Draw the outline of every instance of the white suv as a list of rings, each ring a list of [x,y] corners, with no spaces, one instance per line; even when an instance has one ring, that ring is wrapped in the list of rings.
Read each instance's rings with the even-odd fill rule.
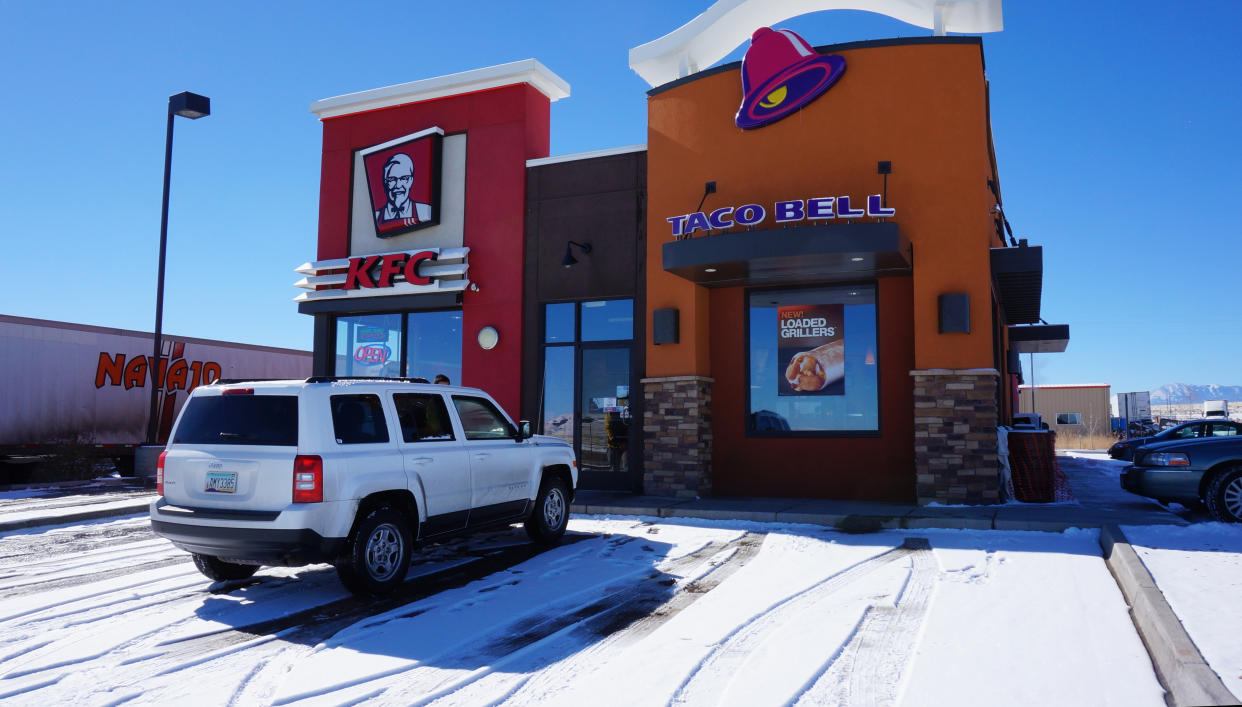
[[[223,382],[195,389],[184,407],[158,464],[157,483],[161,497],[151,504],[150,515],[154,532],[193,554],[198,569],[214,580],[249,578],[261,565],[294,566],[322,562],[334,564],[344,585],[359,595],[391,592],[404,579],[415,543],[521,521],[534,542],[553,544],[563,536],[577,480],[577,464],[571,446],[558,438],[531,435],[528,421],[515,426],[490,396],[478,389],[387,379],[320,378],[283,381]]]

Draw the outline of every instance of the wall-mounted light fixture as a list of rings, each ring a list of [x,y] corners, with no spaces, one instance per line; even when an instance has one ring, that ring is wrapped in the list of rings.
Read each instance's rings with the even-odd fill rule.
[[[485,350],[489,350],[493,349],[497,346],[499,339],[499,335],[497,329],[492,326],[485,326],[478,331],[477,340],[480,347]]]
[[[592,251],[592,247],[590,243],[580,243],[570,240],[567,244],[565,254],[562,261],[562,266],[568,268],[578,263],[578,261],[573,255],[572,250],[572,246],[578,246],[584,255],[589,255]]]

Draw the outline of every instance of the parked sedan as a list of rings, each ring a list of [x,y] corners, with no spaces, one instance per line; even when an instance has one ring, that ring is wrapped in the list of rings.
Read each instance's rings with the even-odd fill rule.
[[[1151,436],[1137,437],[1117,442],[1108,451],[1111,458],[1132,461],[1134,450],[1141,446],[1162,442],[1209,437],[1229,437],[1242,434],[1242,423],[1225,420],[1196,420],[1178,424]]]
[[[1215,519],[1226,522],[1242,522],[1242,436],[1234,435],[1225,437],[1190,439],[1141,446],[1134,453],[1136,462],[1121,474],[1121,485],[1125,490],[1162,501],[1175,501],[1186,504],[1202,501]]]

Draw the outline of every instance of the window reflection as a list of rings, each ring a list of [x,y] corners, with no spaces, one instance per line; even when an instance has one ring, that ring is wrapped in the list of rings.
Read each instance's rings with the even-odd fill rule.
[[[545,305],[545,343],[566,343],[574,341],[575,337],[574,324],[575,303],[558,303]]]
[[[542,418],[542,433],[561,438],[573,444],[574,386],[574,346],[556,346],[545,349],[544,384]]]
[[[634,323],[633,308],[633,299],[581,302],[581,340],[586,341],[627,340],[633,338]]]
[[[406,376],[423,378],[431,382],[438,373],[447,376],[453,385],[462,384],[462,311],[412,312],[408,314],[407,330],[408,334]]]

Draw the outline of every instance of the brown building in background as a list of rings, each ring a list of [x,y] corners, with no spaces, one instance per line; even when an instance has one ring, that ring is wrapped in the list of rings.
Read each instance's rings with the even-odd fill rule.
[[[1020,400],[1020,413],[1038,413],[1049,428],[1057,433],[1056,445],[1061,449],[1107,449],[1115,440],[1111,431],[1111,393],[1109,384],[1080,384],[1076,385],[1055,385],[1021,386],[1019,390]]]

